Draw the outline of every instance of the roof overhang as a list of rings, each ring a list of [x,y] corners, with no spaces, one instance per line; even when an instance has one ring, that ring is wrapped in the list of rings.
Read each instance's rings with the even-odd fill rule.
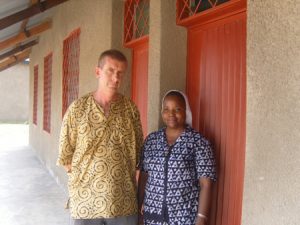
[[[0,15],[0,72],[28,58],[32,47],[38,43],[38,39],[40,34],[45,31],[51,29],[52,23],[51,19],[53,14],[52,8],[69,0],[1,0]]]

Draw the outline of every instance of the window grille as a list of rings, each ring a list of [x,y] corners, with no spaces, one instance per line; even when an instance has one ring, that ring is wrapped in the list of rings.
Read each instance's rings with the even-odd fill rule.
[[[63,92],[62,101],[62,116],[64,115],[68,107],[74,100],[78,98],[79,84],[79,65],[80,43],[80,29],[77,29],[70,34],[69,37],[64,40],[63,45],[63,84],[62,89],[63,87],[62,94]]]
[[[179,23],[186,19],[191,17],[197,14],[210,9],[217,7],[222,4],[228,2],[233,1],[235,0],[177,0],[177,23]]]
[[[126,0],[125,4],[124,19],[124,43],[126,44],[136,39],[138,39],[148,35],[149,33],[149,1],[151,0]]]
[[[33,124],[37,125],[37,111],[38,95],[38,65],[37,65],[35,66],[34,67],[34,82],[33,87],[34,85],[33,100]]]
[[[51,53],[45,57],[44,60],[44,95],[43,114],[43,129],[49,133],[50,133],[50,129],[51,123],[50,125],[51,119],[51,90],[52,84],[51,86],[52,80],[52,53]]]

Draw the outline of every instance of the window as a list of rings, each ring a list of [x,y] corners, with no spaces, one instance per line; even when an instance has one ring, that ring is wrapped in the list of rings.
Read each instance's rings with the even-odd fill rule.
[[[33,100],[33,124],[37,125],[37,111],[38,95],[38,65],[37,65],[35,66],[34,67],[34,82],[33,86],[34,84]]]
[[[68,107],[74,100],[78,98],[79,84],[79,65],[80,43],[80,39],[79,41],[80,33],[80,29],[77,29],[70,34],[63,42],[63,80],[62,89],[63,87],[62,94],[63,94],[62,99],[62,116],[64,115]]]
[[[49,133],[50,133],[51,111],[51,97],[52,69],[52,53],[51,53],[45,57],[44,60],[44,95],[43,114],[43,129]]]
[[[124,21],[124,42],[125,44],[136,39],[146,36],[149,34],[149,0],[126,0],[125,4]]]
[[[214,8],[222,4],[233,0],[177,0],[177,22],[181,22],[181,21],[201,12],[205,11],[209,9]]]

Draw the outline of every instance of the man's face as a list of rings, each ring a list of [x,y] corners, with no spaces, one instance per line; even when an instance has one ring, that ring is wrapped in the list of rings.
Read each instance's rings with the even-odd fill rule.
[[[120,87],[123,78],[125,74],[127,68],[127,64],[124,62],[113,59],[109,57],[104,58],[104,63],[102,67],[103,68],[97,67],[96,70],[96,76],[99,80],[101,87],[114,92],[117,92]]]

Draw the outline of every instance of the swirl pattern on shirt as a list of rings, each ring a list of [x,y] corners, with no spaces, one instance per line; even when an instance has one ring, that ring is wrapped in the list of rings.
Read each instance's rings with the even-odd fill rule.
[[[69,189],[71,216],[77,218],[87,219],[104,217],[105,218],[130,215],[137,213],[137,206],[135,176],[136,166],[139,159],[139,151],[141,147],[143,139],[139,113],[135,105],[130,100],[123,96],[121,96],[114,102],[111,105],[108,117],[105,117],[102,109],[95,101],[91,93],[72,103],[64,116],[60,138],[58,164],[63,165],[72,164],[72,171],[69,175],[69,180],[68,185]]]

